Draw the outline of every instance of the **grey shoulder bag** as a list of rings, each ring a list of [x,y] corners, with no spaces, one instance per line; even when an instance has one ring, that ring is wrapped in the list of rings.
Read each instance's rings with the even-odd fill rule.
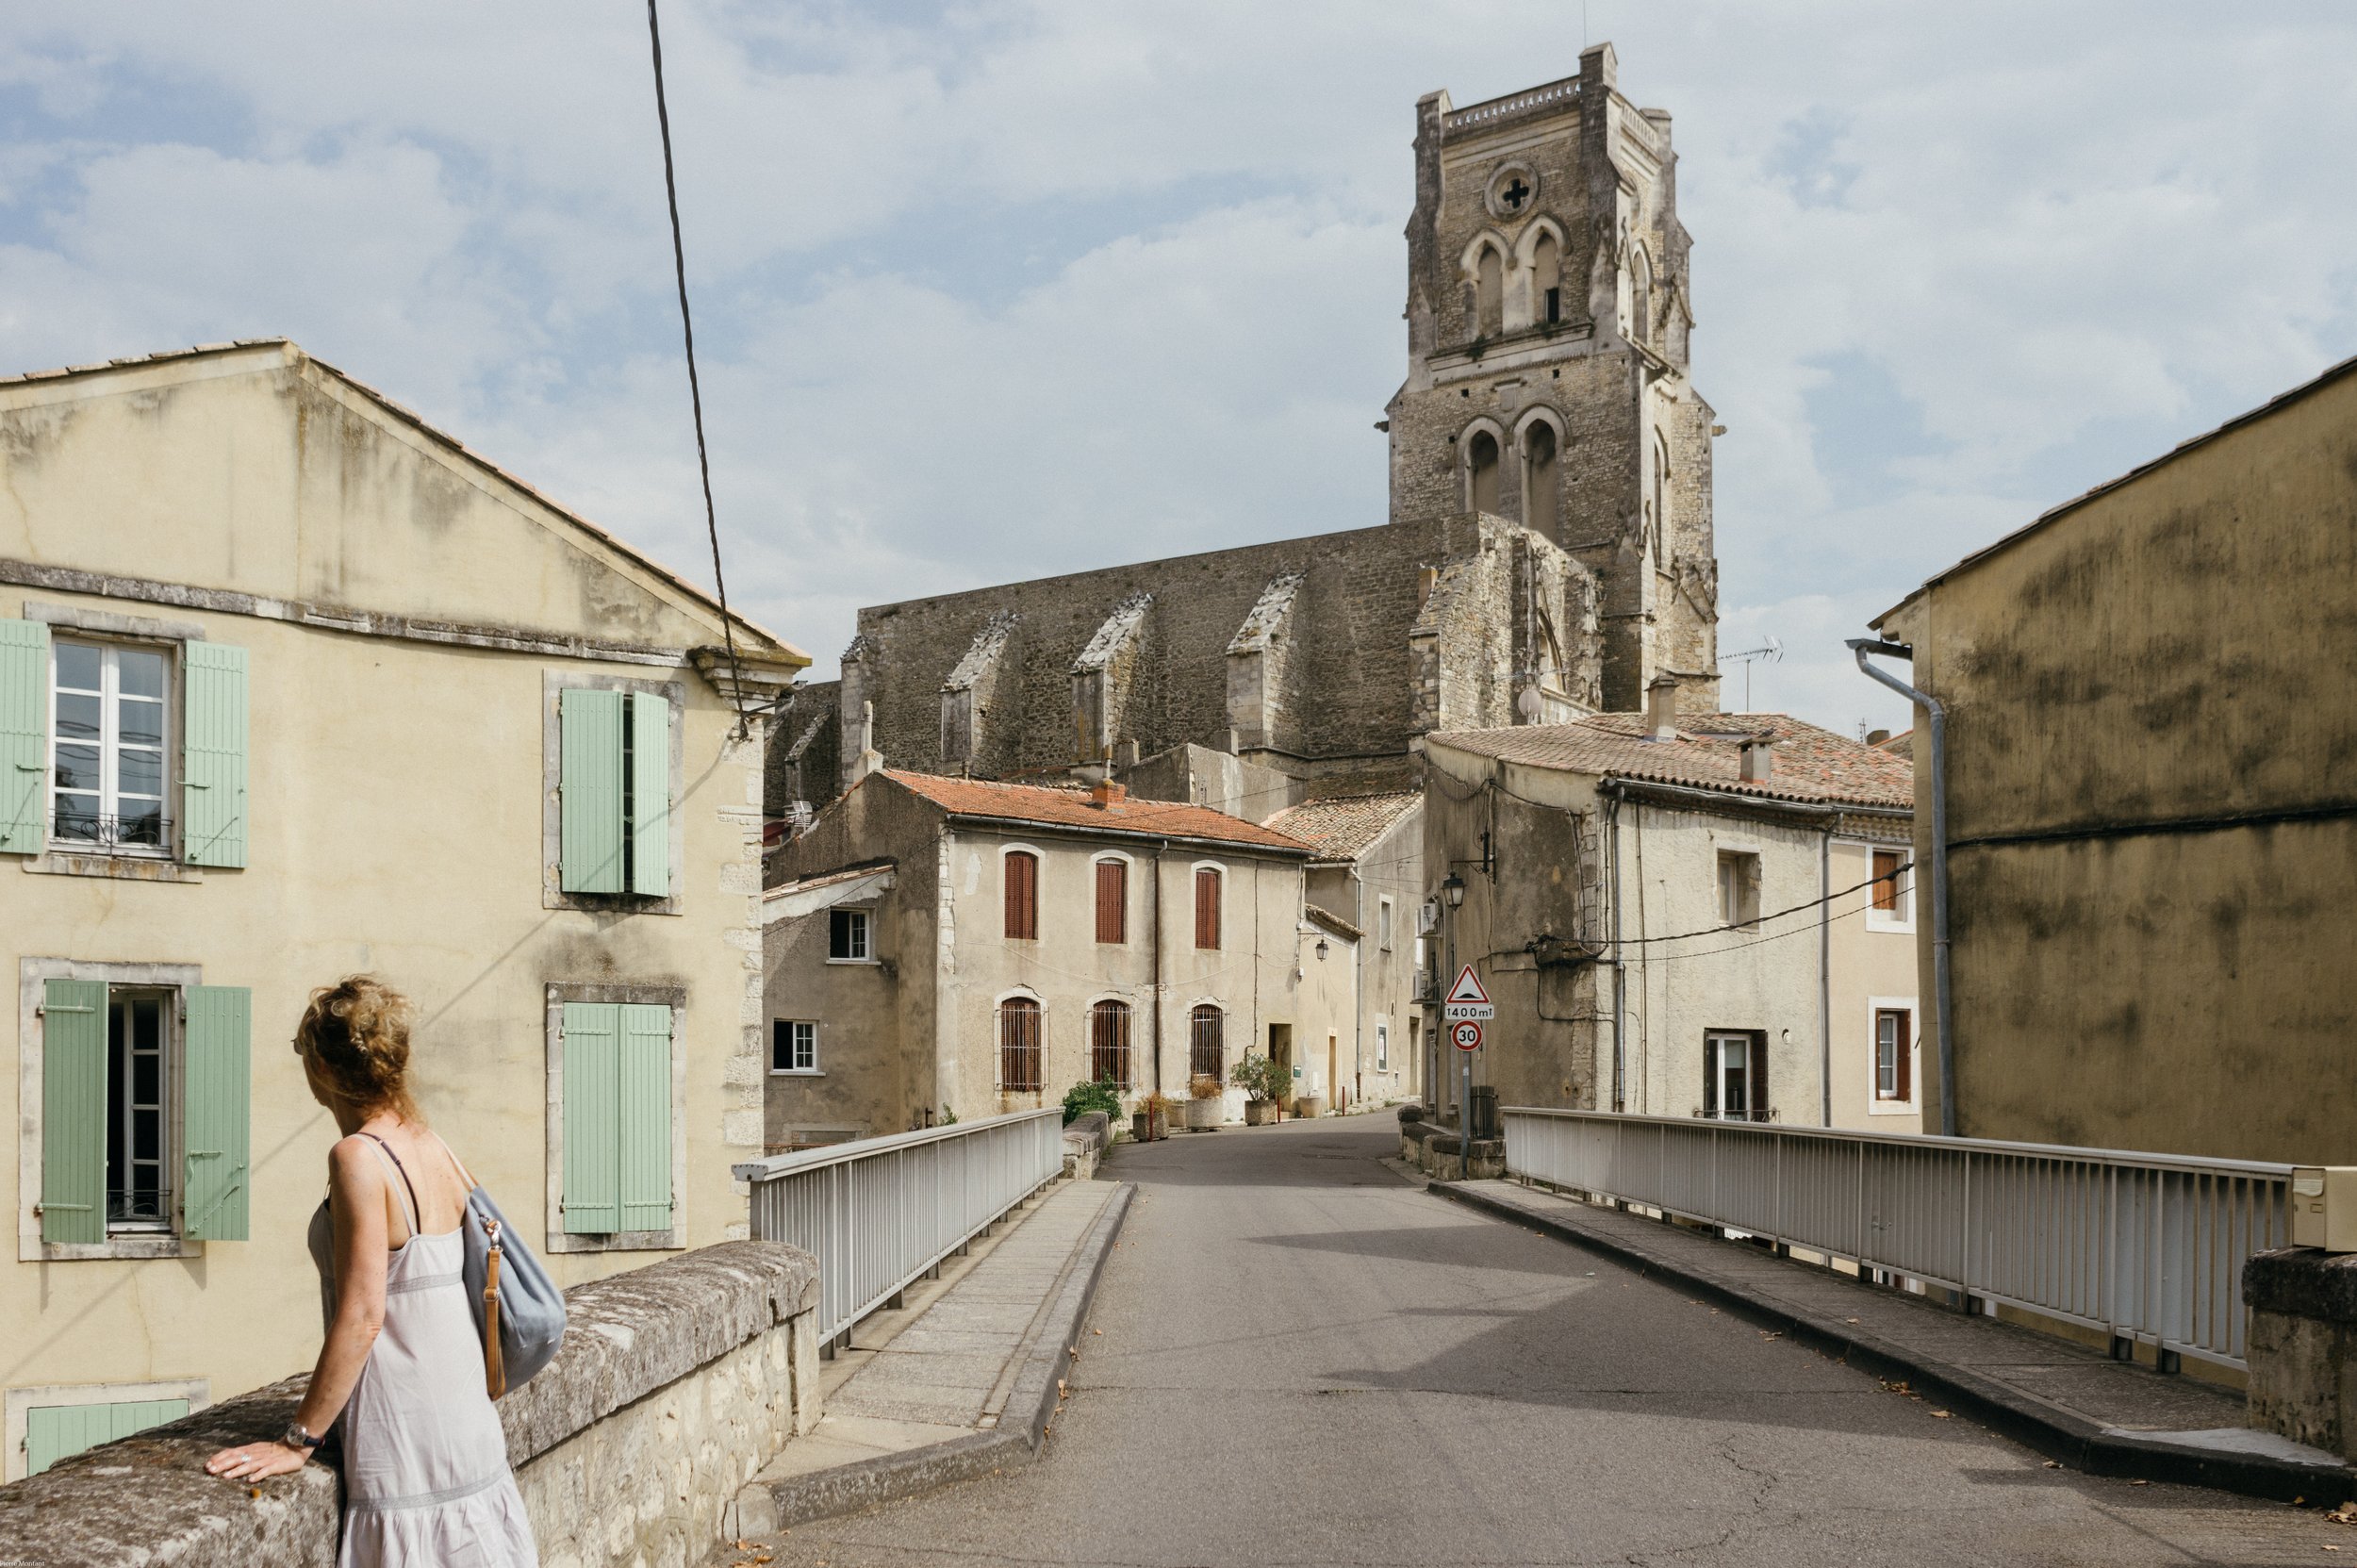
[[[564,1296],[526,1244],[512,1232],[495,1202],[444,1143],[443,1147],[470,1188],[462,1225],[464,1231],[463,1277],[485,1351],[486,1389],[494,1400],[537,1375],[556,1354],[568,1319]]]

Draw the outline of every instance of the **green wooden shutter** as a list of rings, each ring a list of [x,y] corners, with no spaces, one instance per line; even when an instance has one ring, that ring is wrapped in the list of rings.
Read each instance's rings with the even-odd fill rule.
[[[28,1408],[26,1411],[25,1445],[27,1457],[26,1477],[41,1474],[60,1460],[189,1414],[189,1400],[182,1398]]]
[[[618,1230],[626,1231],[666,1231],[672,1226],[672,1010],[667,1005],[625,1004],[620,1007],[619,1119],[620,1143]]]
[[[45,982],[42,1028],[42,1139],[41,1223],[44,1243],[91,1244],[105,1241],[106,1126],[107,1093],[107,990],[104,982],[52,980]]]
[[[185,693],[182,830],[185,859],[194,865],[240,868],[248,863],[248,744],[249,733],[247,652],[242,648],[194,640],[184,645]]]
[[[569,892],[615,893],[623,891],[622,692],[567,687],[560,698],[560,805],[561,888]]]
[[[42,851],[48,809],[48,726],[49,634],[45,623],[20,619],[0,619],[0,852],[31,854]]]
[[[668,896],[670,890],[669,841],[671,802],[669,799],[670,704],[661,694],[635,693],[630,697],[633,725],[632,841],[631,893]]]
[[[564,1127],[562,1228],[566,1233],[608,1234],[618,1229],[621,1153],[619,1131],[620,1028],[618,1004],[568,1002],[561,1013]]]
[[[183,1092],[184,1191],[182,1234],[190,1240],[248,1240],[250,1169],[250,992],[240,987],[196,986],[187,989]]]

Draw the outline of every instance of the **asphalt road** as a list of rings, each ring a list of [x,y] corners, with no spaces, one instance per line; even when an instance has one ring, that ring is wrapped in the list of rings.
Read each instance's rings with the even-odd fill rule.
[[[2303,1510],[2201,1491],[2081,1477],[1862,1375],[1587,1253],[1422,1194],[1376,1162],[1397,1145],[1389,1118],[1370,1117],[1196,1135],[1119,1151],[1108,1173],[1142,1189],[1106,1273],[1069,1400],[1036,1464],[850,1517],[807,1525],[768,1544],[778,1564],[2248,1564],[2357,1562],[2357,1532]]]

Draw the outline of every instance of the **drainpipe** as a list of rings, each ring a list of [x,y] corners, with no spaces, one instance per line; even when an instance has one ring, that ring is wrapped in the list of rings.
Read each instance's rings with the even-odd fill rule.
[[[1626,1112],[1625,1009],[1625,966],[1622,940],[1621,837],[1618,827],[1620,794],[1616,791],[1607,796],[1607,829],[1611,836],[1610,864],[1610,895],[1612,901],[1612,966],[1615,977],[1612,1109],[1616,1114]]]
[[[1151,1050],[1156,1093],[1163,1091],[1162,1048],[1163,999],[1162,994],[1162,857],[1168,844],[1165,839],[1157,845],[1152,864],[1151,899],[1153,911],[1152,931],[1151,993],[1152,1000]]]
[[[1951,986],[1944,751],[1944,709],[1936,699],[1869,663],[1871,654],[1913,659],[1912,646],[1873,639],[1851,639],[1845,644],[1854,652],[1860,671],[1927,711],[1930,741],[1931,801],[1932,906],[1936,1026],[1938,1038],[1942,1136],[1956,1136],[1952,994]]]
[[[1821,837],[1821,1125],[1831,1128],[1831,1048],[1830,933],[1833,916],[1830,907],[1830,847],[1834,828],[1829,824]]]

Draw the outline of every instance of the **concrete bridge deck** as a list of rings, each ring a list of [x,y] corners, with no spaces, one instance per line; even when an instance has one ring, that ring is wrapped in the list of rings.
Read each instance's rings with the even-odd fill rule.
[[[2357,1534],[2307,1510],[2197,1489],[2083,1476],[1708,1303],[1591,1253],[1415,1189],[1379,1164],[1397,1145],[1388,1118],[1230,1131],[1122,1150],[1108,1174],[1139,1185],[1071,1380],[1075,1389],[1037,1462],[918,1498],[796,1527],[764,1547],[779,1566],[966,1563],[1180,1564],[1689,1563],[2265,1564],[2357,1560]]]

